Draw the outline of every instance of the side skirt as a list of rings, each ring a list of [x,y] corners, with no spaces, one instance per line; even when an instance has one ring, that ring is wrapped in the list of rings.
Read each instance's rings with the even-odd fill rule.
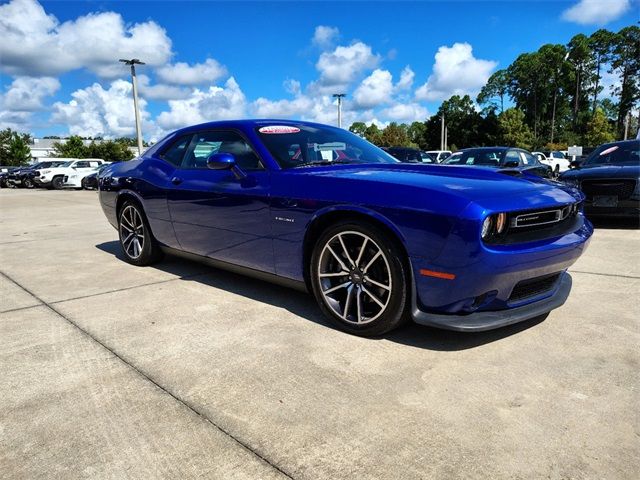
[[[309,293],[307,288],[304,282],[282,277],[271,273],[265,272],[219,260],[175,249],[162,245],[160,247],[163,252],[169,255],[180,257],[188,260],[208,265],[217,268],[271,283],[290,288],[303,292]]]

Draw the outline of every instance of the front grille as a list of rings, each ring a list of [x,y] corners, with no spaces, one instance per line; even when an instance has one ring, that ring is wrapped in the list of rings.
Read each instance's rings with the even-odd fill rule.
[[[597,180],[583,180],[581,183],[581,189],[590,200],[595,196],[617,196],[620,200],[628,199],[632,194],[636,186],[636,180],[632,179],[611,179],[607,180],[603,179]]]
[[[514,288],[509,298],[509,302],[517,301],[536,296],[549,291],[554,287],[562,272],[558,272],[553,274],[537,277],[519,282]]]

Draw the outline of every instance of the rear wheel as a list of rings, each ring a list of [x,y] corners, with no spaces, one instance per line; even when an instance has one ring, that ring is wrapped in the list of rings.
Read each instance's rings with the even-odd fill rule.
[[[132,264],[140,266],[148,265],[157,261],[161,256],[161,252],[157,243],[153,237],[147,221],[141,207],[135,202],[127,201],[122,207],[119,214],[119,235],[121,247],[127,261]]]
[[[88,190],[89,188],[86,178],[82,178],[81,183],[82,190],[83,189]]]
[[[368,336],[380,335],[397,327],[404,322],[407,303],[407,277],[403,261],[403,252],[383,233],[374,226],[358,222],[350,222],[337,225],[324,232],[317,243],[312,256],[311,273],[311,281],[314,294],[322,310],[337,326],[346,331],[357,335]]]
[[[32,179],[28,178],[24,178],[22,182],[22,185],[26,188],[34,188],[34,183]]]

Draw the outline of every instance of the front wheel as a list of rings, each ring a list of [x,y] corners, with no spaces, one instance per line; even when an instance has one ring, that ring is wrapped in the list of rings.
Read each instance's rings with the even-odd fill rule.
[[[63,188],[63,178],[62,176],[58,176],[58,177],[53,178],[51,184],[52,188],[56,190],[59,190]]]
[[[24,187],[30,189],[35,187],[34,182],[30,178],[27,178],[23,179],[22,183]]]
[[[401,325],[406,318],[407,296],[407,273],[402,260],[404,255],[400,248],[376,227],[365,223],[350,222],[337,225],[324,232],[318,241],[312,255],[310,272],[313,292],[323,312],[339,327],[347,332],[362,336],[373,336],[385,333]]]
[[[119,216],[119,235],[121,247],[127,261],[132,264],[139,266],[143,266],[151,264],[158,260],[161,255],[160,249],[152,235],[147,221],[141,208],[137,203],[127,201],[121,208]]]

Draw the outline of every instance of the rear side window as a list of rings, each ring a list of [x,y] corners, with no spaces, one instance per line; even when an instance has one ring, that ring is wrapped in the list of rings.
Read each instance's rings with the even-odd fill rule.
[[[179,138],[172,143],[159,157],[177,167],[181,165],[183,158],[193,136],[194,135],[190,134]]]

